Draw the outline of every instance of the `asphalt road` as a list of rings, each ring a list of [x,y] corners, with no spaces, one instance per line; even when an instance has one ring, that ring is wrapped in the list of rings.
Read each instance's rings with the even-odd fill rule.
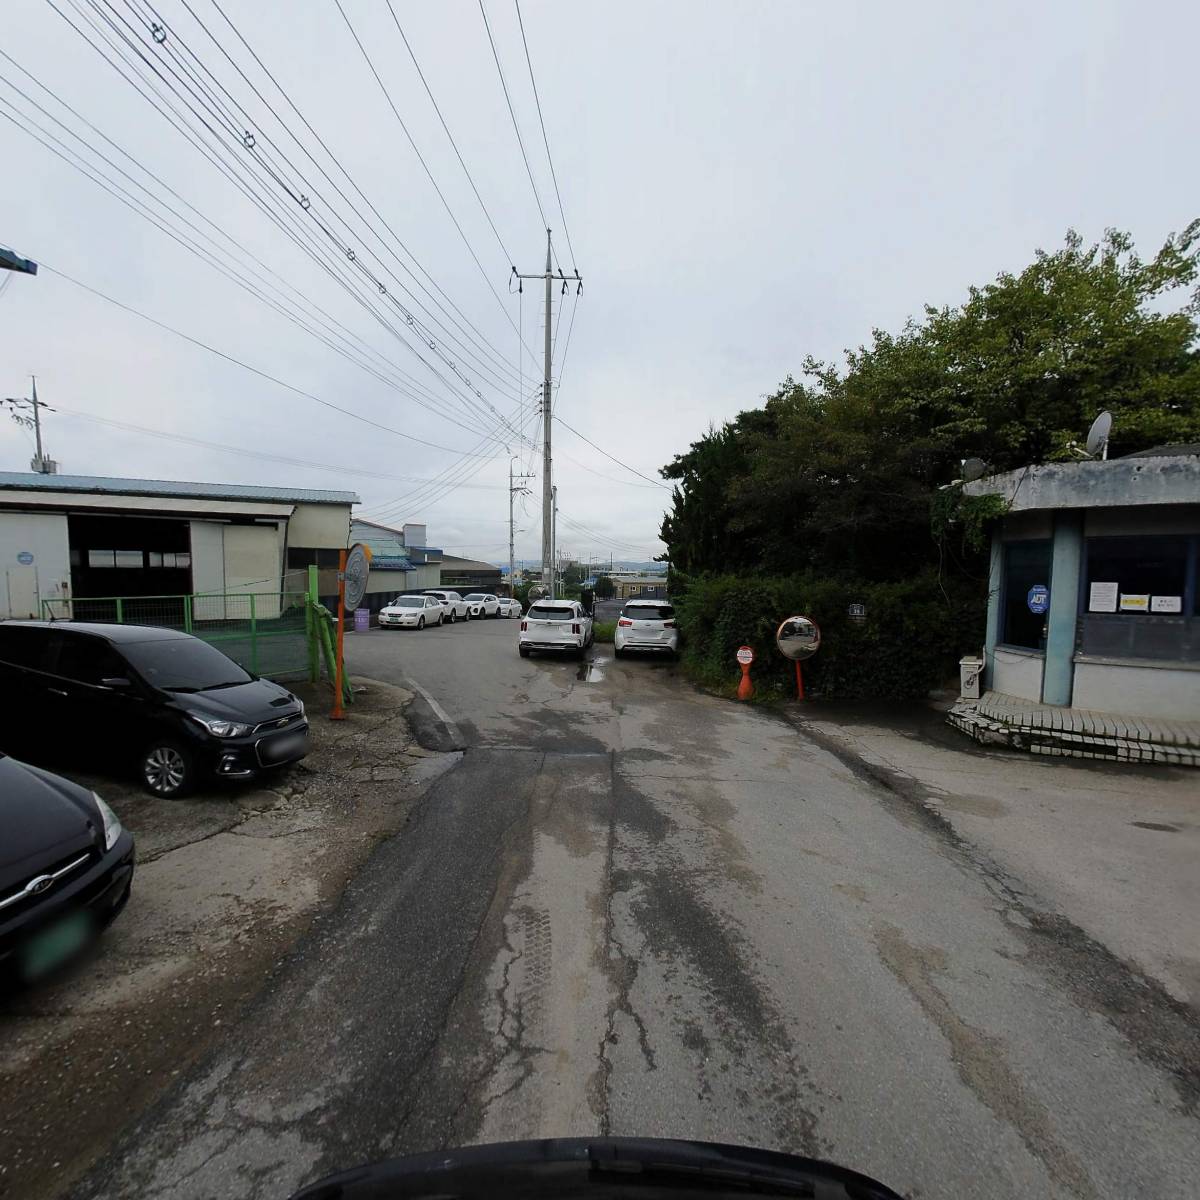
[[[457,748],[403,833],[380,847],[336,909],[292,954],[218,1053],[133,1129],[81,1194],[120,1197],[275,1197],[318,1175],[365,1159],[474,1141],[555,1135],[644,1134],[743,1142],[836,1159],[923,1200],[986,1197],[1195,1197],[1200,1171],[1195,1015],[1088,938],[875,771],[767,714],[697,694],[668,663],[621,661],[599,646],[587,663],[517,656],[515,621],[414,632],[376,631],[347,639],[354,674],[419,685],[426,697],[413,712],[425,744]]]

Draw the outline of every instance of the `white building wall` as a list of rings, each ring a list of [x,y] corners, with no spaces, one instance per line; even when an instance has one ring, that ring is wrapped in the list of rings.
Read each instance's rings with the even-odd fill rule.
[[[348,547],[351,513],[350,505],[297,503],[291,518],[288,533],[288,544],[293,547],[311,549],[339,549]]]
[[[1090,661],[1076,658],[1072,707],[1116,713],[1125,716],[1140,716],[1181,721],[1200,721],[1200,668],[1170,664],[1156,665]]]
[[[41,600],[69,597],[70,593],[70,566],[67,518],[65,514],[7,511],[0,513],[0,618],[41,618]],[[24,555],[32,555],[32,562],[24,563],[19,559]]]
[[[192,586],[195,593],[221,593],[225,591],[224,524],[193,520],[190,524]]]
[[[1017,651],[997,646],[994,652],[990,690],[1040,703],[1042,689],[1043,657],[1039,654],[1023,654]]]

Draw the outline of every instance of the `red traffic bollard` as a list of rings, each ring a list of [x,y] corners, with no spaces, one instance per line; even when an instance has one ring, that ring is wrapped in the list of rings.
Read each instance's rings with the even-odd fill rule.
[[[753,694],[753,685],[750,678],[750,670],[754,660],[754,654],[752,648],[747,645],[743,645],[736,651],[736,658],[742,672],[742,677],[738,685],[737,694],[738,698],[744,701],[750,699]]]

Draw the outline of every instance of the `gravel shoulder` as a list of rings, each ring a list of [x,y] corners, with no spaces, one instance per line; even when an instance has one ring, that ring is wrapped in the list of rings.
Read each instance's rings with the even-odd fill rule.
[[[414,802],[456,757],[431,753],[416,744],[405,714],[414,696],[403,688],[365,680],[344,723],[329,721],[327,689],[297,687],[308,706],[313,742],[309,757],[262,787],[223,789],[180,802],[157,801],[121,780],[71,775],[102,793],[137,839],[138,863],[130,905],[88,955],[46,986],[0,997],[0,1196],[60,1197],[180,1075],[220,1042],[248,1003],[282,966],[292,945],[335,904],[349,880],[378,844],[403,829]]]

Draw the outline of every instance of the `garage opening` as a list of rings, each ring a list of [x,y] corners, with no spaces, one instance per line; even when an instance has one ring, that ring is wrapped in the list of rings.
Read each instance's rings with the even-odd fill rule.
[[[124,597],[179,597],[192,591],[192,570],[189,521],[179,519],[115,516],[69,515],[68,520],[72,593],[76,600],[75,619],[88,619],[79,600],[89,598]],[[182,622],[182,601],[175,601],[180,610],[177,618]],[[105,619],[98,614],[92,619]]]

